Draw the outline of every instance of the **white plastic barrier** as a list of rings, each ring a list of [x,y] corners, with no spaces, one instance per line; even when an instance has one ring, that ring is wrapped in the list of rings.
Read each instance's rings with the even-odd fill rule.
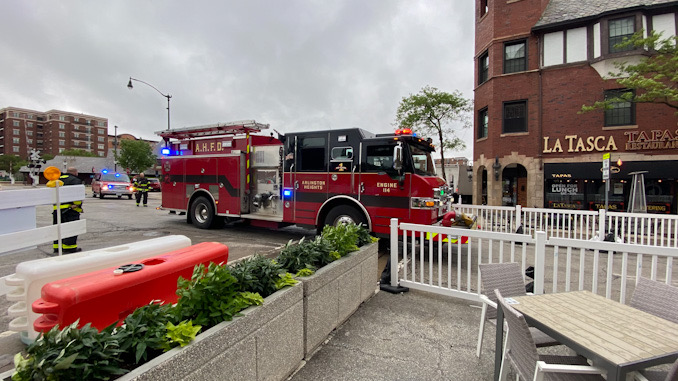
[[[47,283],[82,274],[162,254],[190,246],[192,241],[187,237],[180,235],[172,235],[122,245],[61,256],[23,262],[17,265],[15,274],[5,277],[5,283],[12,288],[7,294],[7,300],[17,302],[8,308],[8,316],[15,318],[9,323],[9,330],[21,332],[21,340],[28,344],[37,338],[38,333],[33,330],[33,323],[41,314],[32,313],[31,306],[34,301],[41,297],[41,289]]]

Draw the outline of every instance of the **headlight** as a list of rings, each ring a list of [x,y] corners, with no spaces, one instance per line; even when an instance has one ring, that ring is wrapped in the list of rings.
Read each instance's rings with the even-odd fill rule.
[[[414,209],[432,209],[436,208],[440,206],[440,200],[438,200],[431,198],[421,198],[413,197],[411,200],[411,207]]]

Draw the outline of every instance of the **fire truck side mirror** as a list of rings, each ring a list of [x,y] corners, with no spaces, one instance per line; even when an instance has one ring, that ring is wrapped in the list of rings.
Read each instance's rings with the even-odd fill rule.
[[[402,168],[402,146],[399,144],[394,147],[393,158],[393,168],[399,172]]]

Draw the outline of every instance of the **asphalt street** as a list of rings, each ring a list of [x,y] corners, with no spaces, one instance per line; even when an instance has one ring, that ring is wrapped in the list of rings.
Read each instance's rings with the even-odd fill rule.
[[[185,235],[195,244],[203,242],[219,242],[229,246],[229,262],[255,254],[273,255],[290,240],[298,240],[305,236],[313,237],[316,231],[292,227],[288,227],[278,230],[258,228],[236,223],[227,225],[223,228],[210,230],[199,229],[186,222],[186,216],[173,214],[159,209],[161,202],[161,192],[153,192],[149,194],[148,207],[137,207],[135,200],[124,197],[120,199],[110,196],[101,199],[92,197],[91,189],[87,186],[81,219],[86,219],[87,233],[78,236],[78,246],[85,250],[90,250],[130,243],[170,235]],[[14,273],[17,263],[52,256],[52,243],[40,245],[36,248],[8,254],[0,254],[0,278]],[[0,296],[0,371],[6,370],[11,359],[2,355],[17,348],[21,349],[21,344],[11,332],[6,332],[10,319],[6,311],[13,303]],[[36,207],[36,223],[38,227],[52,224],[52,205]],[[0,198],[3,191],[26,190],[31,188],[19,185],[9,186],[3,183]],[[11,221],[3,221],[0,223],[11,223]]]

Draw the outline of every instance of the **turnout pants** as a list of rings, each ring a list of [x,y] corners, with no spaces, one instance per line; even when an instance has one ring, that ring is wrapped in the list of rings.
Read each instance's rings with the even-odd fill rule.
[[[139,191],[138,193],[137,191],[135,195],[136,199],[136,204],[139,205],[141,199],[143,194],[143,204],[146,205],[147,205],[148,196],[148,192],[143,192]]]
[[[76,221],[80,219],[80,213],[74,210],[70,209],[63,209],[61,216],[61,222],[64,223],[69,222]],[[69,250],[75,250],[77,247],[77,236],[71,236],[73,237],[62,238],[62,248],[64,251]],[[53,210],[53,224],[57,224],[57,214],[58,210]],[[53,249],[58,251],[58,241],[53,241]]]

